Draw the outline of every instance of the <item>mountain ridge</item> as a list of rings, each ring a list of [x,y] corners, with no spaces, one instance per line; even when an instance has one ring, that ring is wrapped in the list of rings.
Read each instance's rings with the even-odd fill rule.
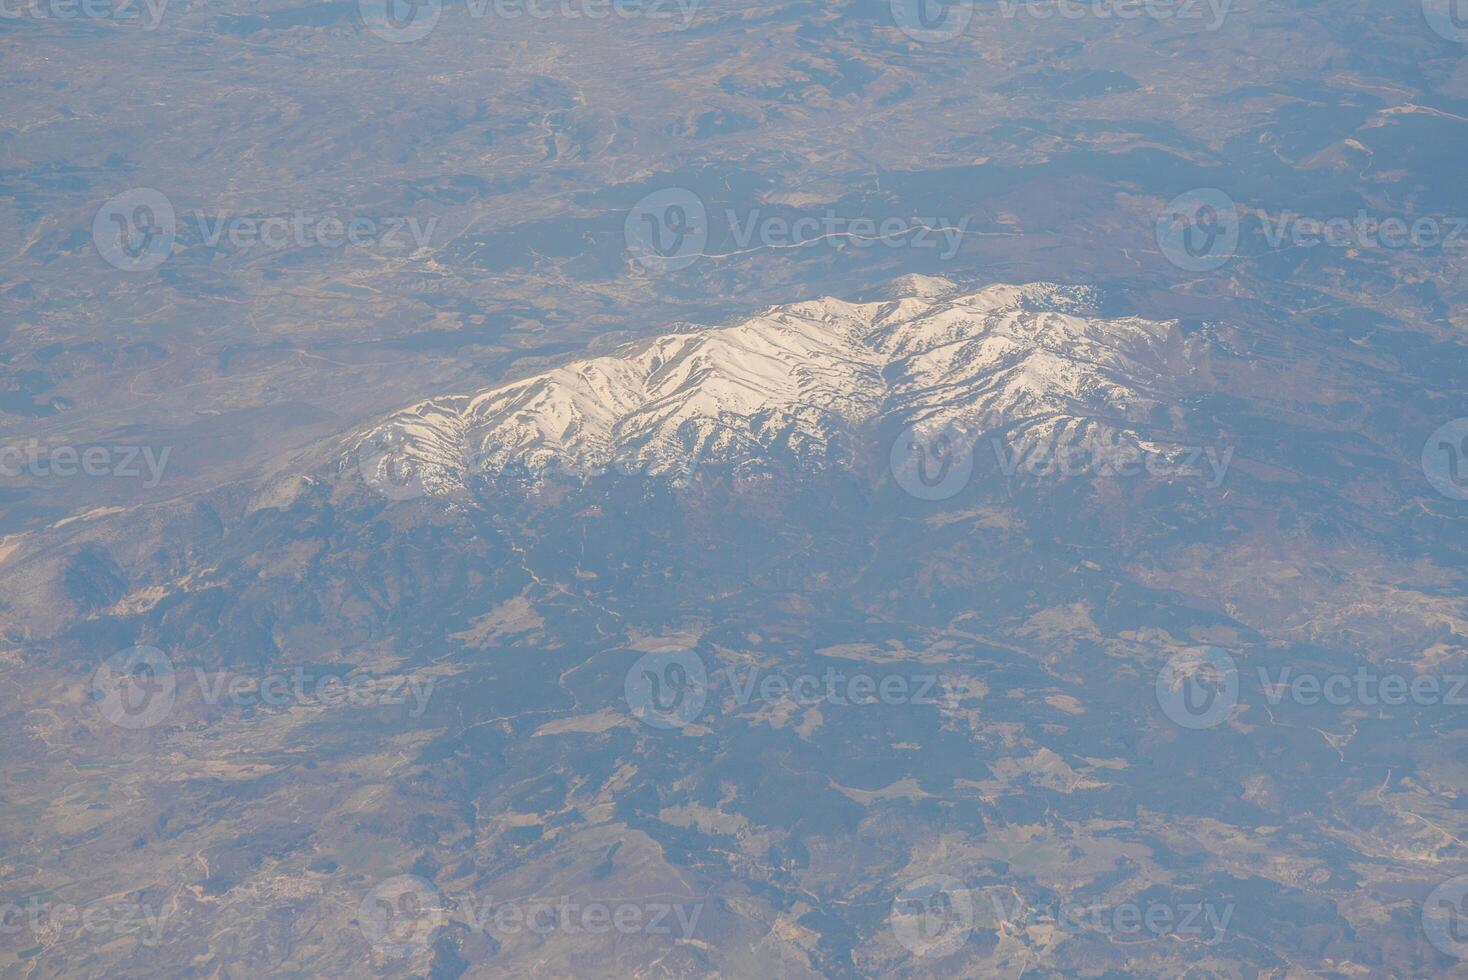
[[[702,464],[758,469],[779,456],[804,469],[822,469],[854,452],[859,431],[894,421],[923,437],[952,430],[974,440],[986,432],[1005,431],[1018,451],[1053,451],[1083,442],[1157,447],[1143,434],[1157,409],[1175,409],[1180,377],[1193,369],[1178,322],[1099,316],[1095,289],[1044,282],[989,285],[967,293],[945,280],[909,276],[889,286],[890,298],[855,303],[828,296],[774,307],[730,325],[675,331],[475,392],[428,398],[375,424],[356,439],[353,455],[364,480],[393,496],[447,495],[465,491],[473,475],[520,470],[534,479],[554,468],[587,475],[609,467],[676,479]]]

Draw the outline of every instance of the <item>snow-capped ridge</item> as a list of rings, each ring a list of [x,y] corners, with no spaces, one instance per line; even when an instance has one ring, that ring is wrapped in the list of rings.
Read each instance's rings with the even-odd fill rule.
[[[808,469],[835,465],[850,457],[856,439],[871,427],[893,421],[920,431],[951,427],[975,435],[1001,430],[1023,445],[1082,439],[1142,440],[1136,431],[1156,405],[1167,403],[1177,375],[1187,371],[1187,357],[1176,323],[1097,316],[1094,289],[1048,283],[996,284],[968,293],[933,277],[905,277],[895,285],[913,294],[857,303],[826,297],[774,307],[735,325],[674,332],[474,393],[433,398],[396,413],[363,435],[355,447],[359,465],[369,482],[398,485],[406,495],[462,492],[476,473],[565,471],[589,473],[609,467],[676,479],[694,463],[745,469],[768,465],[776,456]]]

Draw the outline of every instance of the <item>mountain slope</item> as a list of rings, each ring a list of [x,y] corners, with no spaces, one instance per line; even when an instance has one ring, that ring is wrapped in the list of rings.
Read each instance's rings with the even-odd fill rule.
[[[677,475],[698,464],[756,468],[777,456],[817,469],[847,458],[859,431],[892,422],[924,434],[954,429],[971,439],[1003,430],[1016,448],[1053,450],[1093,440],[1147,444],[1142,431],[1158,407],[1169,405],[1190,364],[1177,323],[1097,316],[1091,290],[1050,284],[996,285],[965,294],[926,282],[904,284],[915,295],[855,304],[828,297],[774,308],[734,325],[677,333],[473,394],[433,398],[395,414],[360,437],[354,454],[367,481],[406,496],[463,490],[471,473],[498,474],[515,467],[533,475],[554,467],[585,474],[610,465],[655,475]]]

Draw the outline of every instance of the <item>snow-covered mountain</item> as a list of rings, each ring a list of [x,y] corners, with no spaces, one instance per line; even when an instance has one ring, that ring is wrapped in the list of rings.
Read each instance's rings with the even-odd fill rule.
[[[1177,323],[1098,316],[1092,289],[1046,283],[991,286],[963,293],[943,280],[908,276],[881,301],[852,303],[830,297],[773,308],[738,324],[673,333],[476,393],[436,397],[396,413],[357,440],[354,456],[367,481],[405,496],[461,491],[475,471],[496,475],[514,467],[534,475],[552,468],[589,474],[607,467],[673,477],[698,464],[756,468],[778,454],[812,469],[845,462],[859,439],[889,422],[921,434],[953,429],[975,439],[994,432],[1024,452],[1098,440],[1150,445],[1145,434],[1158,409],[1170,406],[1192,367]]]

